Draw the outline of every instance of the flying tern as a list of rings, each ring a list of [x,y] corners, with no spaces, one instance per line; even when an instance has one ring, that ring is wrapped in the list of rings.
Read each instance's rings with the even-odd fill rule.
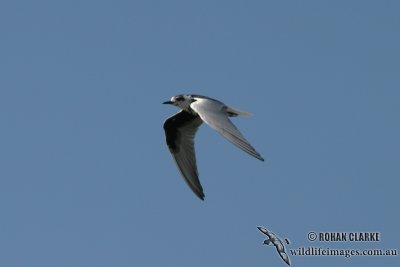
[[[162,104],[171,104],[176,106],[182,110],[164,121],[164,127],[167,145],[175,161],[180,172],[191,189],[200,199],[204,200],[204,194],[198,176],[194,144],[194,137],[200,125],[204,122],[219,133],[233,144],[252,156],[264,162],[262,157],[250,144],[239,131],[230,120],[229,117],[242,116],[250,115],[250,113],[241,111],[228,106],[217,100],[205,96],[188,94],[184,94],[174,96],[168,101]]]

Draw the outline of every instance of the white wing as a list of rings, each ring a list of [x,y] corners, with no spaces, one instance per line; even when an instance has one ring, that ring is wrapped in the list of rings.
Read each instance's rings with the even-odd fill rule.
[[[196,101],[191,104],[190,106],[194,111],[198,113],[202,120],[212,128],[218,132],[232,143],[247,153],[260,160],[265,161],[262,157],[250,144],[233,124],[229,119],[228,107],[221,102],[203,98],[196,98]]]
[[[290,266],[291,265],[290,262],[289,256],[284,252],[280,252],[279,254],[284,261]]]
[[[269,235],[269,231],[263,227],[259,226],[256,228],[264,234],[270,237]]]

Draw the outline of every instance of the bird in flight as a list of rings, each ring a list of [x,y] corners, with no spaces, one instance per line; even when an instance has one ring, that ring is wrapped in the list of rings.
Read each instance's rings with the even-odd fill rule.
[[[204,96],[187,94],[189,95],[177,95],[172,97],[171,100],[165,102],[162,104],[171,104],[176,106],[182,110],[164,121],[164,127],[166,138],[166,142],[179,170],[192,191],[202,200],[204,200],[204,194],[198,176],[194,144],[194,139],[196,132],[200,125],[204,122],[219,133],[233,144],[252,156],[264,162],[262,157],[250,144],[239,131],[230,120],[229,117],[242,116],[250,115],[250,113],[245,112],[232,108],[217,100]]]
[[[279,238],[272,232],[263,227],[257,226],[258,230],[260,231],[268,237],[269,238],[265,240],[264,239],[263,244],[267,245],[271,245],[275,246],[276,249],[282,260],[290,266],[290,261],[289,257],[286,252],[285,249],[284,245],[280,238]],[[288,244],[290,243],[288,239],[285,239],[286,244]]]

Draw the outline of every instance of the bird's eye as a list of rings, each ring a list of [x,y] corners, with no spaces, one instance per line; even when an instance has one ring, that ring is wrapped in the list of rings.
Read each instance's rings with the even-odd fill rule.
[[[184,97],[183,96],[179,96],[175,98],[177,102],[178,101],[183,101],[184,99]]]

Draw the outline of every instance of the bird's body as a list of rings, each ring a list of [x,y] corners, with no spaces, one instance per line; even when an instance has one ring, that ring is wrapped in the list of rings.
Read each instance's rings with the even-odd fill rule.
[[[169,118],[164,123],[164,127],[166,138],[166,142],[173,157],[182,175],[189,186],[198,197],[203,200],[204,196],[203,190],[199,180],[196,161],[194,143],[194,138],[198,128],[204,122],[218,132],[232,143],[247,153],[260,160],[264,161],[260,154],[255,150],[232,123],[228,118],[240,115],[251,115],[248,113],[232,108],[217,100],[207,97],[199,95],[178,95],[171,98],[171,100],[163,103],[170,104],[180,107],[181,111]]]

